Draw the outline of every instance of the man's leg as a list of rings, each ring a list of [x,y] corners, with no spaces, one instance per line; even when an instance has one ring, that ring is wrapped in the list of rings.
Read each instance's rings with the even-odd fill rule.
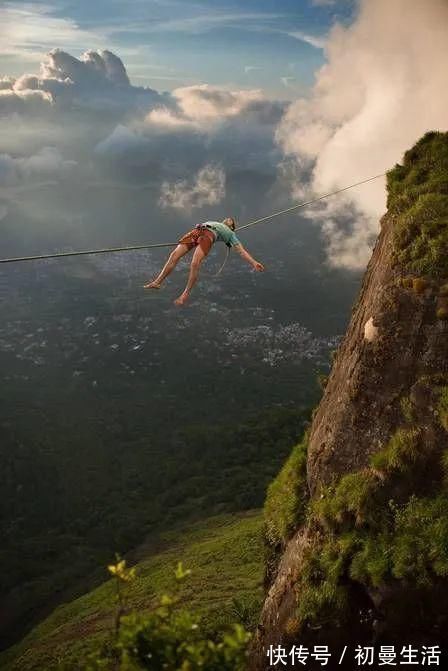
[[[143,288],[153,288],[158,289],[163,281],[174,269],[179,261],[189,250],[189,246],[185,244],[179,244],[171,253],[168,259],[160,273],[154,280],[145,284]]]
[[[178,305],[183,305],[188,299],[191,291],[196,282],[198,277],[201,264],[208,253],[199,245],[195,249],[193,257],[191,262],[189,276],[187,284],[185,289],[181,295],[173,302]]]

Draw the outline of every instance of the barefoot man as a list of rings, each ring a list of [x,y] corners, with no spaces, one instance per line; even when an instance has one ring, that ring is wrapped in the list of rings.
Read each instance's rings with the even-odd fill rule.
[[[170,255],[165,265],[156,279],[144,285],[144,288],[159,289],[163,281],[173,270],[181,258],[194,248],[188,280],[185,290],[174,302],[178,305],[182,305],[188,300],[191,291],[197,280],[201,263],[205,259],[215,241],[223,241],[229,248],[233,247],[256,271],[264,271],[264,265],[255,260],[243,246],[235,234],[236,223],[234,218],[228,217],[222,222],[209,221],[198,225],[181,238],[178,245]]]

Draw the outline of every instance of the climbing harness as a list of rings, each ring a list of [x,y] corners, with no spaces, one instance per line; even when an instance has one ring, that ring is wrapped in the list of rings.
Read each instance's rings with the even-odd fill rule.
[[[221,274],[225,267],[230,255],[231,246],[229,243],[225,243],[227,248],[225,255],[224,260],[217,272],[211,275],[212,279],[216,278]],[[205,223],[200,223],[195,226],[195,229],[200,230],[211,230],[214,234],[216,241],[216,235],[212,229]]]
[[[0,259],[0,264],[28,261],[78,256],[121,252],[138,250],[162,248],[176,246],[178,241],[166,243],[155,243],[151,244],[87,250],[62,252],[57,253],[6,258]],[[335,195],[385,176],[386,172],[323,195],[302,203],[297,204],[285,209],[260,218],[236,228],[237,232],[273,219],[280,216],[308,206]],[[225,260],[215,277],[220,275],[225,266],[229,256],[230,249],[228,249]]]

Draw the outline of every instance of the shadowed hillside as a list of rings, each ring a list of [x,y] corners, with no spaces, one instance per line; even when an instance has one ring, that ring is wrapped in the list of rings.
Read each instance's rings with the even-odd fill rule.
[[[232,622],[239,622],[249,628],[255,623],[261,606],[263,562],[262,518],[258,510],[231,516],[219,516],[194,524],[188,529],[182,528],[165,533],[160,540],[159,550],[155,553],[148,547],[141,546],[134,554],[137,579],[130,585],[127,598],[129,609],[143,615],[150,611],[160,596],[173,590],[174,570],[179,559],[192,572],[189,580],[182,587],[179,595],[181,607],[186,606],[201,617],[204,629],[211,633],[218,631]],[[54,670],[75,671],[86,668],[88,654],[113,641],[114,623],[116,608],[114,582],[109,580],[95,590],[70,603],[60,606],[19,644],[0,656],[0,668],[11,671]]]

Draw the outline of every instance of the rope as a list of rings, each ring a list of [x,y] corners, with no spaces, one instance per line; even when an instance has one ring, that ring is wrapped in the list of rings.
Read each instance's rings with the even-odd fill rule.
[[[63,252],[58,253],[38,255],[7,258],[0,259],[0,264],[28,261],[77,256],[120,252],[137,250],[161,248],[176,246],[179,242],[171,242],[167,243],[160,243],[120,247]],[[267,221],[290,212],[303,208],[325,199],[384,176],[387,173],[382,173],[330,193],[328,193],[305,202],[297,204],[288,208],[257,219],[235,229],[240,231]],[[228,253],[223,265],[215,276],[218,276],[222,271],[228,258]]]
[[[236,230],[242,230],[256,225],[279,216],[310,205],[348,190],[379,178],[385,176],[386,172],[381,174],[377,175],[345,187],[333,192],[315,198],[309,201],[295,205],[291,207],[261,218],[257,219],[237,228]]]
[[[211,277],[216,278],[223,272],[230,255],[230,247],[227,247],[227,248],[224,260],[221,266],[217,272]]]
[[[27,256],[0,259],[0,263],[8,263],[26,261],[38,260],[76,256],[97,254],[110,253],[135,250],[169,247],[177,245],[177,241],[176,243],[161,243],[145,245],[129,246],[110,248],[87,250],[57,253],[41,255]]]

